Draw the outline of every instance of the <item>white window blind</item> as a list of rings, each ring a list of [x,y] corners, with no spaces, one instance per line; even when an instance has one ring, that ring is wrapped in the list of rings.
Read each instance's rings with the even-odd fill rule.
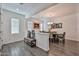
[[[19,19],[13,18],[11,20],[11,32],[12,34],[19,33]]]

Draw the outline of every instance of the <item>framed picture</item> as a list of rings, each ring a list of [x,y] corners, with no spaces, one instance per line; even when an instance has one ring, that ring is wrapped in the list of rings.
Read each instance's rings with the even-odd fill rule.
[[[62,28],[62,23],[53,23],[51,26],[51,28],[55,29],[56,28]]]
[[[33,26],[34,29],[39,29],[40,27],[39,23],[34,23]]]
[[[62,23],[58,23],[56,26],[56,28],[62,28]]]

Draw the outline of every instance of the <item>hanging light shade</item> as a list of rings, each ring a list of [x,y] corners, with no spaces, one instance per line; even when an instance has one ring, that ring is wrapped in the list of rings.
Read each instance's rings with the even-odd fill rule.
[[[53,24],[53,22],[49,22],[46,24]]]

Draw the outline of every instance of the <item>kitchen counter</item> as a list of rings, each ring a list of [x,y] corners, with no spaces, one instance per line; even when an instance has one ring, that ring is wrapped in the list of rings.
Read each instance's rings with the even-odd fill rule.
[[[40,31],[40,33],[50,33],[47,31]]]

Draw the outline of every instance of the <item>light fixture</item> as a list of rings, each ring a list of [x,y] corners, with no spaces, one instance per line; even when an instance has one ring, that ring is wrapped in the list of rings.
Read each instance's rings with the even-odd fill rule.
[[[18,11],[19,11],[19,8],[15,9]]]
[[[48,25],[53,24],[53,22],[49,22],[46,24],[50,24]]]

